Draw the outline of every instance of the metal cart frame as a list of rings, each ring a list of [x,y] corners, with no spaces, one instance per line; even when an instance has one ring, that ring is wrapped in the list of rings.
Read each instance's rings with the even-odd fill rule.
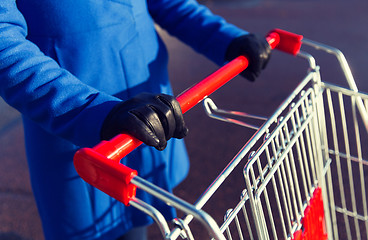
[[[127,205],[135,207],[150,215],[159,226],[164,239],[176,239],[180,237],[187,239],[194,239],[189,224],[194,218],[200,221],[207,230],[210,236],[217,239],[338,239],[342,231],[337,228],[338,224],[344,223],[344,237],[358,239],[368,236],[368,218],[365,185],[366,150],[362,146],[362,141],[367,141],[368,119],[367,109],[368,103],[368,95],[359,92],[345,58],[339,50],[303,38],[302,36],[275,29],[268,35],[267,39],[272,47],[306,59],[309,64],[308,73],[298,86],[267,121],[263,124],[232,160],[194,205],[187,202],[137,176],[137,172],[120,164],[120,159],[142,143],[124,133],[109,141],[105,141],[93,148],[80,149],[75,156],[75,165],[79,174],[84,180]],[[229,118],[228,115],[250,116],[243,113],[218,109],[208,95],[220,87],[247,67],[249,61],[244,57],[239,57],[182,94],[177,98],[185,112],[202,100],[209,116],[221,120],[249,127],[257,128],[243,122]],[[201,209],[240,163],[244,163],[244,188],[239,192],[240,200],[237,205],[227,211],[224,222],[219,223]],[[351,90],[322,82],[316,60],[309,54],[299,50],[303,44],[332,54],[337,57]],[[172,230],[160,212],[135,197],[136,186],[189,215],[174,220],[175,226]],[[355,188],[359,182],[359,191]]]

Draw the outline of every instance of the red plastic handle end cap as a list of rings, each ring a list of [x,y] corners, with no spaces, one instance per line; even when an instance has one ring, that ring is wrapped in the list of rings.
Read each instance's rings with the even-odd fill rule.
[[[278,43],[276,47],[277,49],[293,55],[296,55],[300,50],[302,43],[303,36],[283,30],[279,29],[273,29],[269,34],[270,36],[273,32],[278,34],[280,38],[280,42]]]
[[[74,155],[74,165],[77,172],[82,179],[93,186],[128,206],[130,200],[136,195],[136,186],[130,183],[131,179],[137,176],[137,172],[129,168],[118,162],[112,161],[104,156],[89,148],[82,148]]]

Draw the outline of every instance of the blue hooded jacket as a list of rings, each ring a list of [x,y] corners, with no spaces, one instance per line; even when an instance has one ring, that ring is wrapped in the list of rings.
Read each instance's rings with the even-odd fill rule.
[[[226,48],[233,38],[246,33],[213,14],[205,7],[192,0],[0,0],[0,95],[10,105],[22,113],[25,135],[26,149],[33,190],[41,218],[46,239],[114,239],[134,227],[150,224],[151,219],[132,207],[127,207],[92,187],[79,178],[73,166],[73,154],[81,147],[92,147],[99,142],[99,131],[105,117],[114,105],[141,92],[148,92],[172,94],[167,68],[168,56],[165,46],[156,31],[155,23],[193,48],[219,64],[223,64]],[[183,140],[172,139],[164,151],[160,152],[144,145],[122,160],[123,163],[137,170],[140,176],[170,191],[185,178],[189,167],[188,159]],[[168,218],[172,218],[175,214],[173,210],[147,194],[138,191],[138,197],[155,206]]]

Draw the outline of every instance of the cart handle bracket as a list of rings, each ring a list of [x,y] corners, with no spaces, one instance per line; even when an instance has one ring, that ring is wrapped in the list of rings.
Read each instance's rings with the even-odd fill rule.
[[[300,50],[302,43],[303,36],[298,34],[292,33],[284,30],[278,29],[273,29],[273,30],[269,32],[268,36],[278,36],[279,39],[277,43],[274,47],[275,48],[281,51],[294,55],[294,56],[298,54]]]

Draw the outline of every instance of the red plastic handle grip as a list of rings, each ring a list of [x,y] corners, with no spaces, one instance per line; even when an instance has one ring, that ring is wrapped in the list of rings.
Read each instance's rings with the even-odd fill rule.
[[[130,184],[130,180],[137,175],[136,171],[120,164],[120,160],[136,148],[142,144],[142,142],[126,134],[120,134],[108,141],[103,141],[94,147],[81,149],[74,155],[74,165],[80,177],[90,184],[127,205],[129,204],[129,200],[135,195],[136,186]],[[183,114],[187,111],[246,69],[248,65],[248,61],[246,57],[240,56],[225,65],[195,85],[181,93],[176,99],[180,104]],[[266,38],[272,49],[278,46],[282,40],[277,29],[270,32]],[[288,34],[282,33],[283,39]]]
[[[300,50],[302,43],[303,36],[283,30],[279,29],[274,29],[269,33],[269,37],[271,35],[278,35],[279,39],[279,43],[274,47],[277,49],[293,55],[296,55]]]

